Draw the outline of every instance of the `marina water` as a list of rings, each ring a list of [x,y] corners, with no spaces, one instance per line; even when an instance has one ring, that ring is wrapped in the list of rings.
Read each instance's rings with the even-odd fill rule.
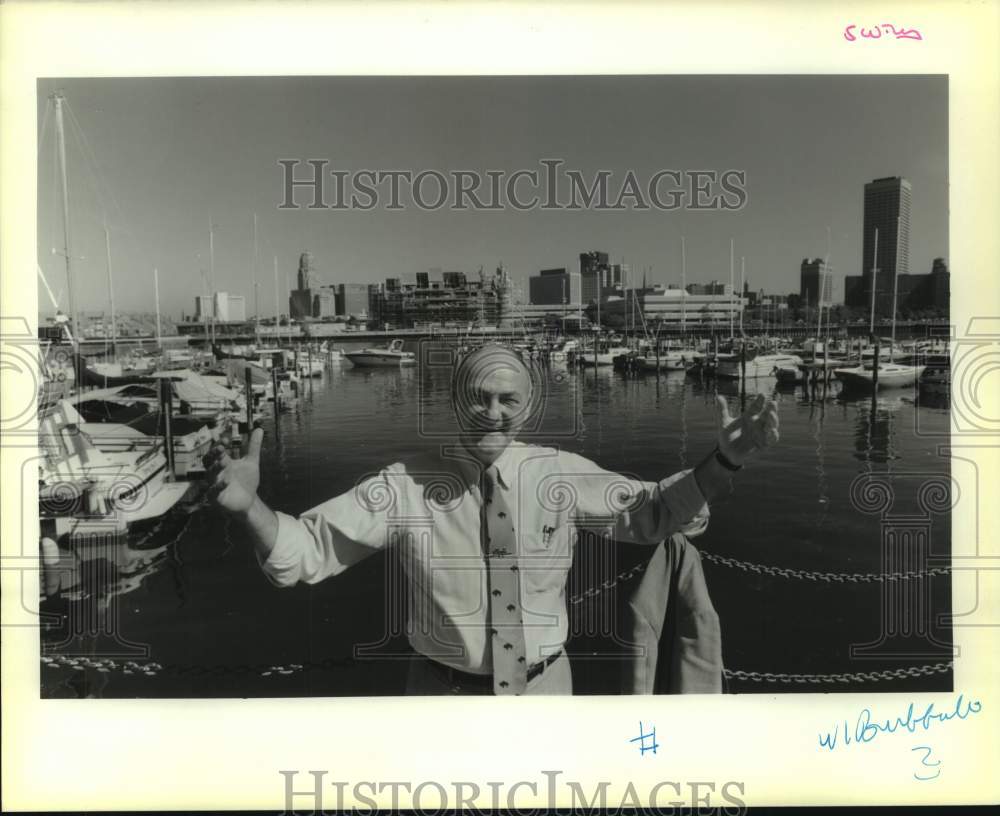
[[[951,548],[949,514],[927,511],[920,487],[933,479],[949,481],[949,461],[938,453],[949,432],[948,390],[908,389],[854,395],[777,386],[771,377],[746,383],[748,397],[760,389],[779,400],[781,440],[735,476],[733,493],[712,506],[709,530],[694,542],[705,555],[706,580],[721,621],[728,690],[736,692],[950,690],[950,671],[891,675],[901,667],[946,662],[951,654],[917,637],[918,654],[869,649],[867,656],[851,658],[851,644],[878,643],[884,618],[885,582],[781,575],[770,566],[806,573],[876,574],[882,571],[886,515],[927,519],[932,556],[947,559]],[[203,502],[174,512],[154,529],[79,561],[76,588],[44,598],[42,697],[174,697],[391,695],[403,693],[406,671],[404,587],[390,555],[378,553],[345,573],[316,585],[279,589],[267,582],[241,529],[213,505]],[[262,463],[262,494],[272,507],[295,514],[352,488],[359,478],[428,445],[440,445],[451,424],[450,366],[433,364],[399,369],[355,369],[347,361],[330,363],[321,377],[302,382],[297,406],[267,421]],[[628,375],[608,368],[582,369],[547,362],[534,368],[546,400],[535,442],[561,445],[607,468],[653,481],[697,463],[715,445],[715,394],[725,395],[734,414],[740,405],[740,383],[692,378],[683,373]],[[599,550],[581,547],[570,581],[571,653],[576,693],[617,693],[622,647],[621,607],[636,572],[603,592],[580,595],[640,564],[650,553],[632,544]],[[949,633],[936,628],[938,616],[951,611],[948,575],[910,582],[929,610],[933,638],[948,643]],[[851,484],[867,474],[892,488],[891,508],[878,513],[859,506]],[[802,679],[762,680],[753,673],[828,675],[886,671],[886,680],[841,680],[818,686]]]

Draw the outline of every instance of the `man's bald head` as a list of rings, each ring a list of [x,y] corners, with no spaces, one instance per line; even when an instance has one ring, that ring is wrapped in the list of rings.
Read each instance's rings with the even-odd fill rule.
[[[456,367],[453,380],[452,397],[464,444],[485,464],[490,464],[512,441],[531,414],[533,387],[530,371],[517,353],[508,347],[496,344],[489,344],[476,349],[464,357]]]

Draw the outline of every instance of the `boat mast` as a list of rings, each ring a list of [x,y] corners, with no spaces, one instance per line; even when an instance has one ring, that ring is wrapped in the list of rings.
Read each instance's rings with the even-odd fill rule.
[[[897,301],[898,279],[898,265],[900,242],[900,234],[901,218],[897,215],[897,223],[896,246],[894,269],[892,311],[891,338],[889,359],[892,363],[894,354],[896,333],[896,317]]]
[[[215,290],[214,253],[214,228],[210,215],[209,220],[209,286],[211,303],[211,307],[209,321],[211,340],[212,344],[215,345],[215,307],[216,301]]]
[[[259,334],[259,318],[260,314],[259,305],[259,288],[257,280],[257,269],[256,267],[258,255],[258,226],[256,213],[253,214],[253,246],[252,275],[254,295],[254,330],[255,344],[260,345]]]
[[[686,288],[686,249],[684,236],[681,236],[682,273],[682,293],[681,297],[682,303],[682,333],[686,335],[686,299],[687,295]]]
[[[63,254],[65,259],[70,316],[73,328],[71,338],[76,335],[78,344],[80,341],[80,327],[77,310],[75,292],[75,281],[71,266],[70,243],[70,229],[65,141],[62,105],[64,101],[62,94],[57,92],[52,95],[54,106],[62,197],[64,237],[64,247]]]
[[[734,273],[734,240],[731,238],[730,255],[730,292],[729,315],[730,339],[734,339],[734,310],[735,306],[734,295],[735,284]]]
[[[878,270],[877,263],[878,235],[877,227],[874,232],[874,241],[873,260],[871,282],[871,297],[870,320],[870,335],[874,336],[875,309],[876,293],[876,279]]]
[[[745,256],[741,256],[741,274],[740,301],[740,311],[739,326],[741,331],[741,335],[743,335],[743,315],[744,309],[743,296],[745,289]]]
[[[604,285],[604,272],[599,266],[597,275],[598,281],[597,304],[597,335],[595,335],[595,355],[597,352],[597,347],[601,332],[601,303]]]
[[[818,274],[818,296],[817,300],[818,306],[817,336],[814,348],[813,360],[816,361],[818,356],[817,344],[821,343],[822,321],[822,313],[826,282],[829,275],[829,261],[831,252],[830,247],[830,228],[827,226],[828,242],[827,252],[823,261],[823,265]],[[829,314],[828,316],[828,334],[829,332]]]
[[[275,304],[275,315],[276,319],[275,326],[275,331],[276,345],[280,345],[280,316],[279,293],[278,268],[278,259],[275,255],[273,260],[274,266],[274,282]]]
[[[111,346],[112,360],[116,361],[116,344],[117,336],[115,304],[113,290],[113,281],[110,238],[110,234],[105,220],[104,228],[106,249],[107,276],[111,318]]]
[[[158,269],[154,268],[154,286],[156,317],[156,333],[157,345],[158,351],[162,346],[160,311],[159,291],[158,280]]]

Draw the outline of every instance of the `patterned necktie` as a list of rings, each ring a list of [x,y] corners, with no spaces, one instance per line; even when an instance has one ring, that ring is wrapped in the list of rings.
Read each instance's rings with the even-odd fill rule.
[[[489,605],[488,623],[492,657],[495,695],[522,694],[527,687],[527,667],[522,616],[519,569],[516,549],[515,522],[502,487],[498,482],[498,471],[494,464],[483,473],[483,513],[482,536],[488,575]]]

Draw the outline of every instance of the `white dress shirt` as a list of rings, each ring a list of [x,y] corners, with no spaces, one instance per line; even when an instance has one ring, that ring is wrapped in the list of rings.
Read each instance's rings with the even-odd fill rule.
[[[276,543],[261,567],[272,582],[280,586],[317,582],[340,572],[387,545],[398,545],[409,586],[408,638],[415,651],[462,671],[487,675],[492,671],[487,626],[486,568],[480,537],[482,500],[479,488],[480,467],[463,447],[456,445],[393,464],[361,480],[355,488],[302,514],[298,519],[279,511]],[[521,582],[526,654],[529,666],[562,649],[568,634],[565,588],[575,543],[575,531],[581,527],[605,531],[611,540],[655,545],[678,530],[693,536],[706,528],[709,509],[691,471],[683,471],[658,483],[636,480],[603,469],[578,454],[514,442],[496,460],[501,486],[514,516]]]

